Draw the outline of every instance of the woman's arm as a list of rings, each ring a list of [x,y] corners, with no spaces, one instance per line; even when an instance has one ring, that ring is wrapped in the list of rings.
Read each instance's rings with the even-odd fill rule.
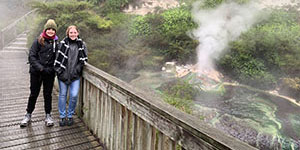
[[[38,51],[39,53],[40,46],[37,39],[33,42],[33,43],[30,49],[29,54],[29,59],[28,57],[29,61],[30,65],[31,65],[37,70],[42,71],[43,69],[43,67],[41,63],[40,64],[39,56]]]

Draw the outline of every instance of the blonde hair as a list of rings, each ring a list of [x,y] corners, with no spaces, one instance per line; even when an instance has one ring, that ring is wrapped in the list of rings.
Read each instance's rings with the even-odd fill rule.
[[[71,25],[67,28],[66,32],[66,36],[70,36],[68,35],[70,30],[73,28],[78,32],[78,35],[80,33],[77,27],[78,26],[72,25]]]

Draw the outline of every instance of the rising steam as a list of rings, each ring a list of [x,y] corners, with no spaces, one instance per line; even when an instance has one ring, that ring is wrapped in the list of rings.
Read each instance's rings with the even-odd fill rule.
[[[220,58],[223,52],[228,46],[228,42],[235,40],[239,37],[241,33],[247,31],[253,24],[257,22],[257,18],[261,10],[253,3],[243,4],[243,5],[231,2],[229,3],[225,3],[221,5],[214,9],[204,10],[199,8],[200,3],[195,3],[194,7],[192,12],[194,20],[199,26],[198,28],[192,31],[193,36],[197,39],[200,43],[197,48],[198,58],[198,69],[200,73],[206,72],[214,69],[214,61]]]

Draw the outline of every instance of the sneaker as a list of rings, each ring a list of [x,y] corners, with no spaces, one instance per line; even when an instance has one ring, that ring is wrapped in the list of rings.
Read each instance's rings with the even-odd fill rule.
[[[54,125],[54,122],[50,114],[46,114],[45,123],[47,127],[50,127]]]
[[[30,122],[31,122],[31,114],[27,113],[25,116],[25,117],[21,122],[20,127],[27,127]]]
[[[73,118],[68,118],[67,125],[69,126],[73,125],[74,121],[73,122]]]
[[[61,126],[65,126],[66,124],[66,119],[65,118],[61,118],[60,122],[59,120],[59,125]]]

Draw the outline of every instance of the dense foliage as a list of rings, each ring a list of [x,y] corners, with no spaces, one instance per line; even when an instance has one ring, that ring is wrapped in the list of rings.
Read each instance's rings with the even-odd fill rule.
[[[261,86],[261,88],[267,88],[274,87],[278,78],[285,76],[295,77],[299,75],[300,71],[300,40],[300,26],[297,21],[299,16],[295,13],[280,10],[276,11],[273,11],[269,19],[253,28],[241,36],[239,40],[232,42],[230,49],[232,51],[223,58],[220,63],[224,70],[225,70],[233,77],[241,82],[252,85]]]
[[[89,62],[97,67],[102,69],[112,74],[117,76],[122,79],[126,80],[128,78],[123,75],[126,73],[135,72],[141,69],[153,69],[154,66],[160,66],[162,58],[154,54],[152,49],[146,46],[142,40],[138,38],[134,39],[130,39],[128,29],[134,16],[126,15],[117,13],[111,14],[107,15],[113,23],[111,31],[100,36],[98,35],[90,35],[93,37],[88,42],[90,43],[89,47],[90,51],[89,58]]]
[[[114,75],[124,75],[124,72],[134,72],[144,69],[159,69],[165,61],[176,61],[182,64],[189,63],[196,63],[196,48],[199,43],[188,36],[188,31],[197,27],[196,23],[192,22],[191,6],[195,0],[182,0],[180,7],[143,16],[126,14],[119,11],[132,1],[130,0],[64,0],[48,3],[39,2],[33,3],[33,8],[38,8],[38,12],[42,17],[38,26],[39,30],[33,35],[37,35],[41,32],[41,27],[48,18],[54,18],[59,26],[58,35],[63,38],[66,27],[71,24],[76,24],[81,31],[81,35],[88,44],[89,54],[89,62],[97,67]],[[300,71],[299,52],[300,27],[298,22],[299,14],[296,9],[286,8],[288,9],[275,10],[271,13],[270,17],[249,30],[238,39],[230,44],[228,53],[218,62],[218,66],[230,77],[243,83],[269,89],[275,87],[280,77],[289,77],[294,78],[298,76]],[[202,7],[207,8],[212,8],[229,0],[204,0]],[[243,3],[248,2],[248,0],[235,0],[236,2]]]
[[[179,62],[184,63],[195,60],[196,53],[195,49],[198,43],[198,42],[193,40],[188,36],[187,32],[192,29],[196,27],[196,24],[192,21],[191,12],[185,7],[180,7],[178,8],[171,9],[159,14],[151,14],[144,16],[140,16],[136,17],[131,28],[130,32],[133,38],[142,38],[146,39],[147,45],[156,49],[158,54],[163,56],[165,61],[169,61],[174,60]]]
[[[86,0],[89,2],[95,5],[100,6],[102,10],[100,11],[104,13],[113,12],[119,12],[131,2],[134,0]]]
[[[187,81],[189,80],[177,80],[179,81],[175,81],[162,86],[161,89],[163,92],[163,97],[166,102],[187,113],[191,114],[192,112],[193,99],[197,94],[197,90],[193,87],[194,86]]]
[[[47,19],[51,18],[55,19],[56,22],[58,26],[58,30],[57,34],[61,37],[65,37],[65,31],[68,26],[74,24],[79,27],[83,36],[86,37],[90,34],[99,31],[103,30],[107,30],[111,27],[112,23],[112,22],[96,14],[92,11],[93,5],[87,2],[83,1],[78,2],[75,0],[65,0],[61,1],[55,1],[51,3],[47,3],[39,2],[37,1],[32,3],[32,7],[37,9],[38,13],[42,16],[42,18],[40,22],[40,27],[43,27],[44,21],[45,23]]]
[[[225,2],[234,2],[242,4],[240,3],[246,3],[250,1],[251,0],[204,0],[202,5],[200,5],[204,8],[213,8]]]

